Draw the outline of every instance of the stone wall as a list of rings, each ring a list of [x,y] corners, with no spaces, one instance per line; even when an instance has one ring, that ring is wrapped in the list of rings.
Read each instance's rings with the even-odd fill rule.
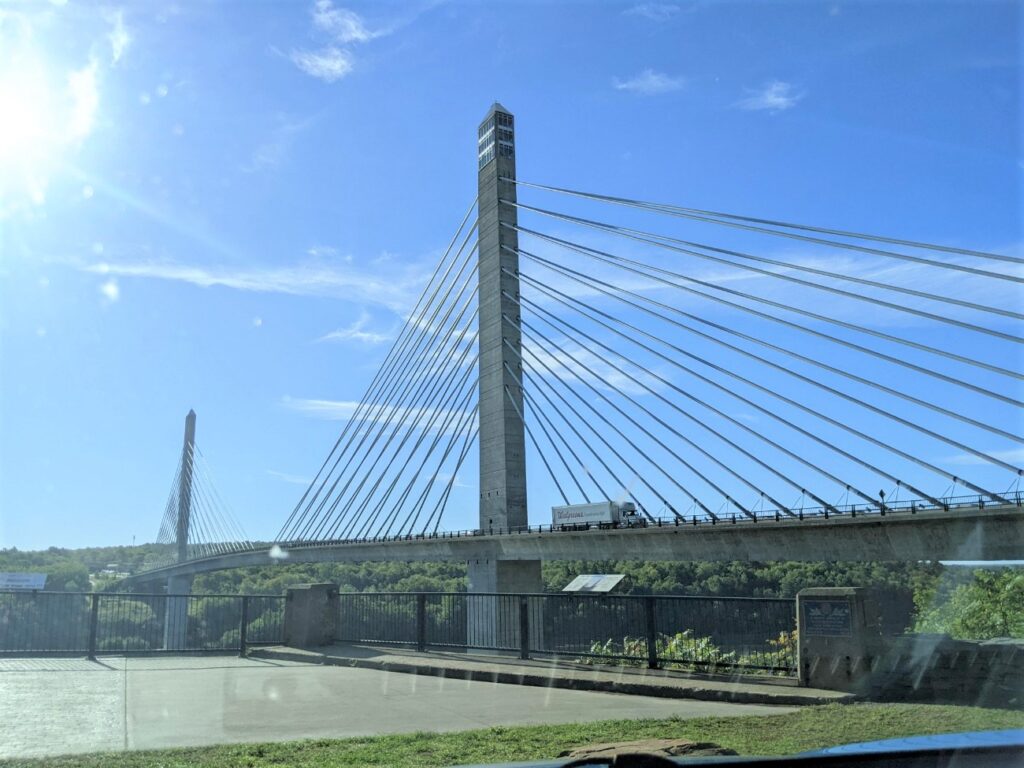
[[[1024,706],[1024,640],[960,641],[941,635],[903,633],[910,621],[906,601],[882,591],[863,588],[815,588],[801,591],[798,596],[798,664],[801,683],[810,687],[849,691],[870,699],[968,703],[989,706]]]
[[[916,634],[891,638],[879,656],[872,660],[868,695],[872,698],[888,700],[914,700],[968,703],[989,706],[1024,706],[1024,640],[1001,639],[978,642],[952,639],[945,635]]]

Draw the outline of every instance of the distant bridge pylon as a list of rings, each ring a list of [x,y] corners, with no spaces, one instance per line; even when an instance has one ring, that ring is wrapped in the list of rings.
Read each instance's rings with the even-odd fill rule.
[[[186,416],[182,451],[169,494],[156,543],[167,546],[166,560],[172,559],[179,563],[225,553],[251,550],[252,546],[238,520],[221,496],[213,482],[210,469],[202,453],[196,444],[196,413],[191,409]]]

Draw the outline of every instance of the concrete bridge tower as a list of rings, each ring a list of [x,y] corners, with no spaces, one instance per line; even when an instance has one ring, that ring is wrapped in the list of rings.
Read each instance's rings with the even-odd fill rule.
[[[180,468],[176,536],[177,561],[181,563],[188,560],[188,543],[191,519],[195,441],[196,414],[191,408],[185,419],[185,429]],[[186,648],[188,601],[188,596],[191,592],[193,577],[189,575],[176,575],[168,578],[166,589],[167,596],[165,609],[164,632],[164,650],[170,650]]]
[[[520,308],[507,294],[519,299],[518,233],[510,227],[517,224],[517,209],[506,201],[516,201],[516,172],[514,116],[500,104],[495,102],[478,128],[478,142],[479,416],[480,480],[479,528],[483,531],[514,528],[528,525],[524,428],[519,413],[523,413],[522,362],[516,353],[521,349]],[[468,562],[469,592],[535,592],[541,590],[540,560],[512,561],[481,559]]]

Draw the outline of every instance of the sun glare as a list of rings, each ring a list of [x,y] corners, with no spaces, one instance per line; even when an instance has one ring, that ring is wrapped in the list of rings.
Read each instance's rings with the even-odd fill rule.
[[[53,119],[50,95],[44,77],[13,76],[0,74],[0,114],[3,118],[0,122],[0,164],[5,165],[10,162],[19,163],[41,151],[53,129]]]
[[[16,65],[0,68],[0,211],[19,207],[19,201],[37,205],[44,201],[48,180],[60,163],[61,156],[68,147],[76,145],[91,132],[98,103],[95,62],[91,62],[81,69],[70,71],[62,78],[54,76],[37,60],[23,58]]]

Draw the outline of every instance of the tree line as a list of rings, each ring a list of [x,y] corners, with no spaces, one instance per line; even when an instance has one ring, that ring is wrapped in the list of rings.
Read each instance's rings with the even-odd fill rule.
[[[545,591],[559,591],[576,576],[585,573],[623,573],[626,578],[618,591],[627,594],[792,597],[802,588],[816,586],[874,586],[911,593],[917,610],[917,631],[942,632],[965,638],[1024,637],[1024,568],[971,569],[945,566],[936,562],[839,563],[835,562],[662,562],[581,560],[545,562],[542,571]],[[283,564],[210,573],[197,576],[193,589],[196,594],[279,594],[296,583],[330,582],[347,592],[460,592],[466,590],[466,566],[455,562],[416,562]],[[46,590],[57,591],[117,590],[117,581],[95,576],[109,565],[128,572],[144,570],[167,557],[166,546],[147,544],[133,547],[55,548],[39,551],[0,550],[0,571],[47,572]]]

